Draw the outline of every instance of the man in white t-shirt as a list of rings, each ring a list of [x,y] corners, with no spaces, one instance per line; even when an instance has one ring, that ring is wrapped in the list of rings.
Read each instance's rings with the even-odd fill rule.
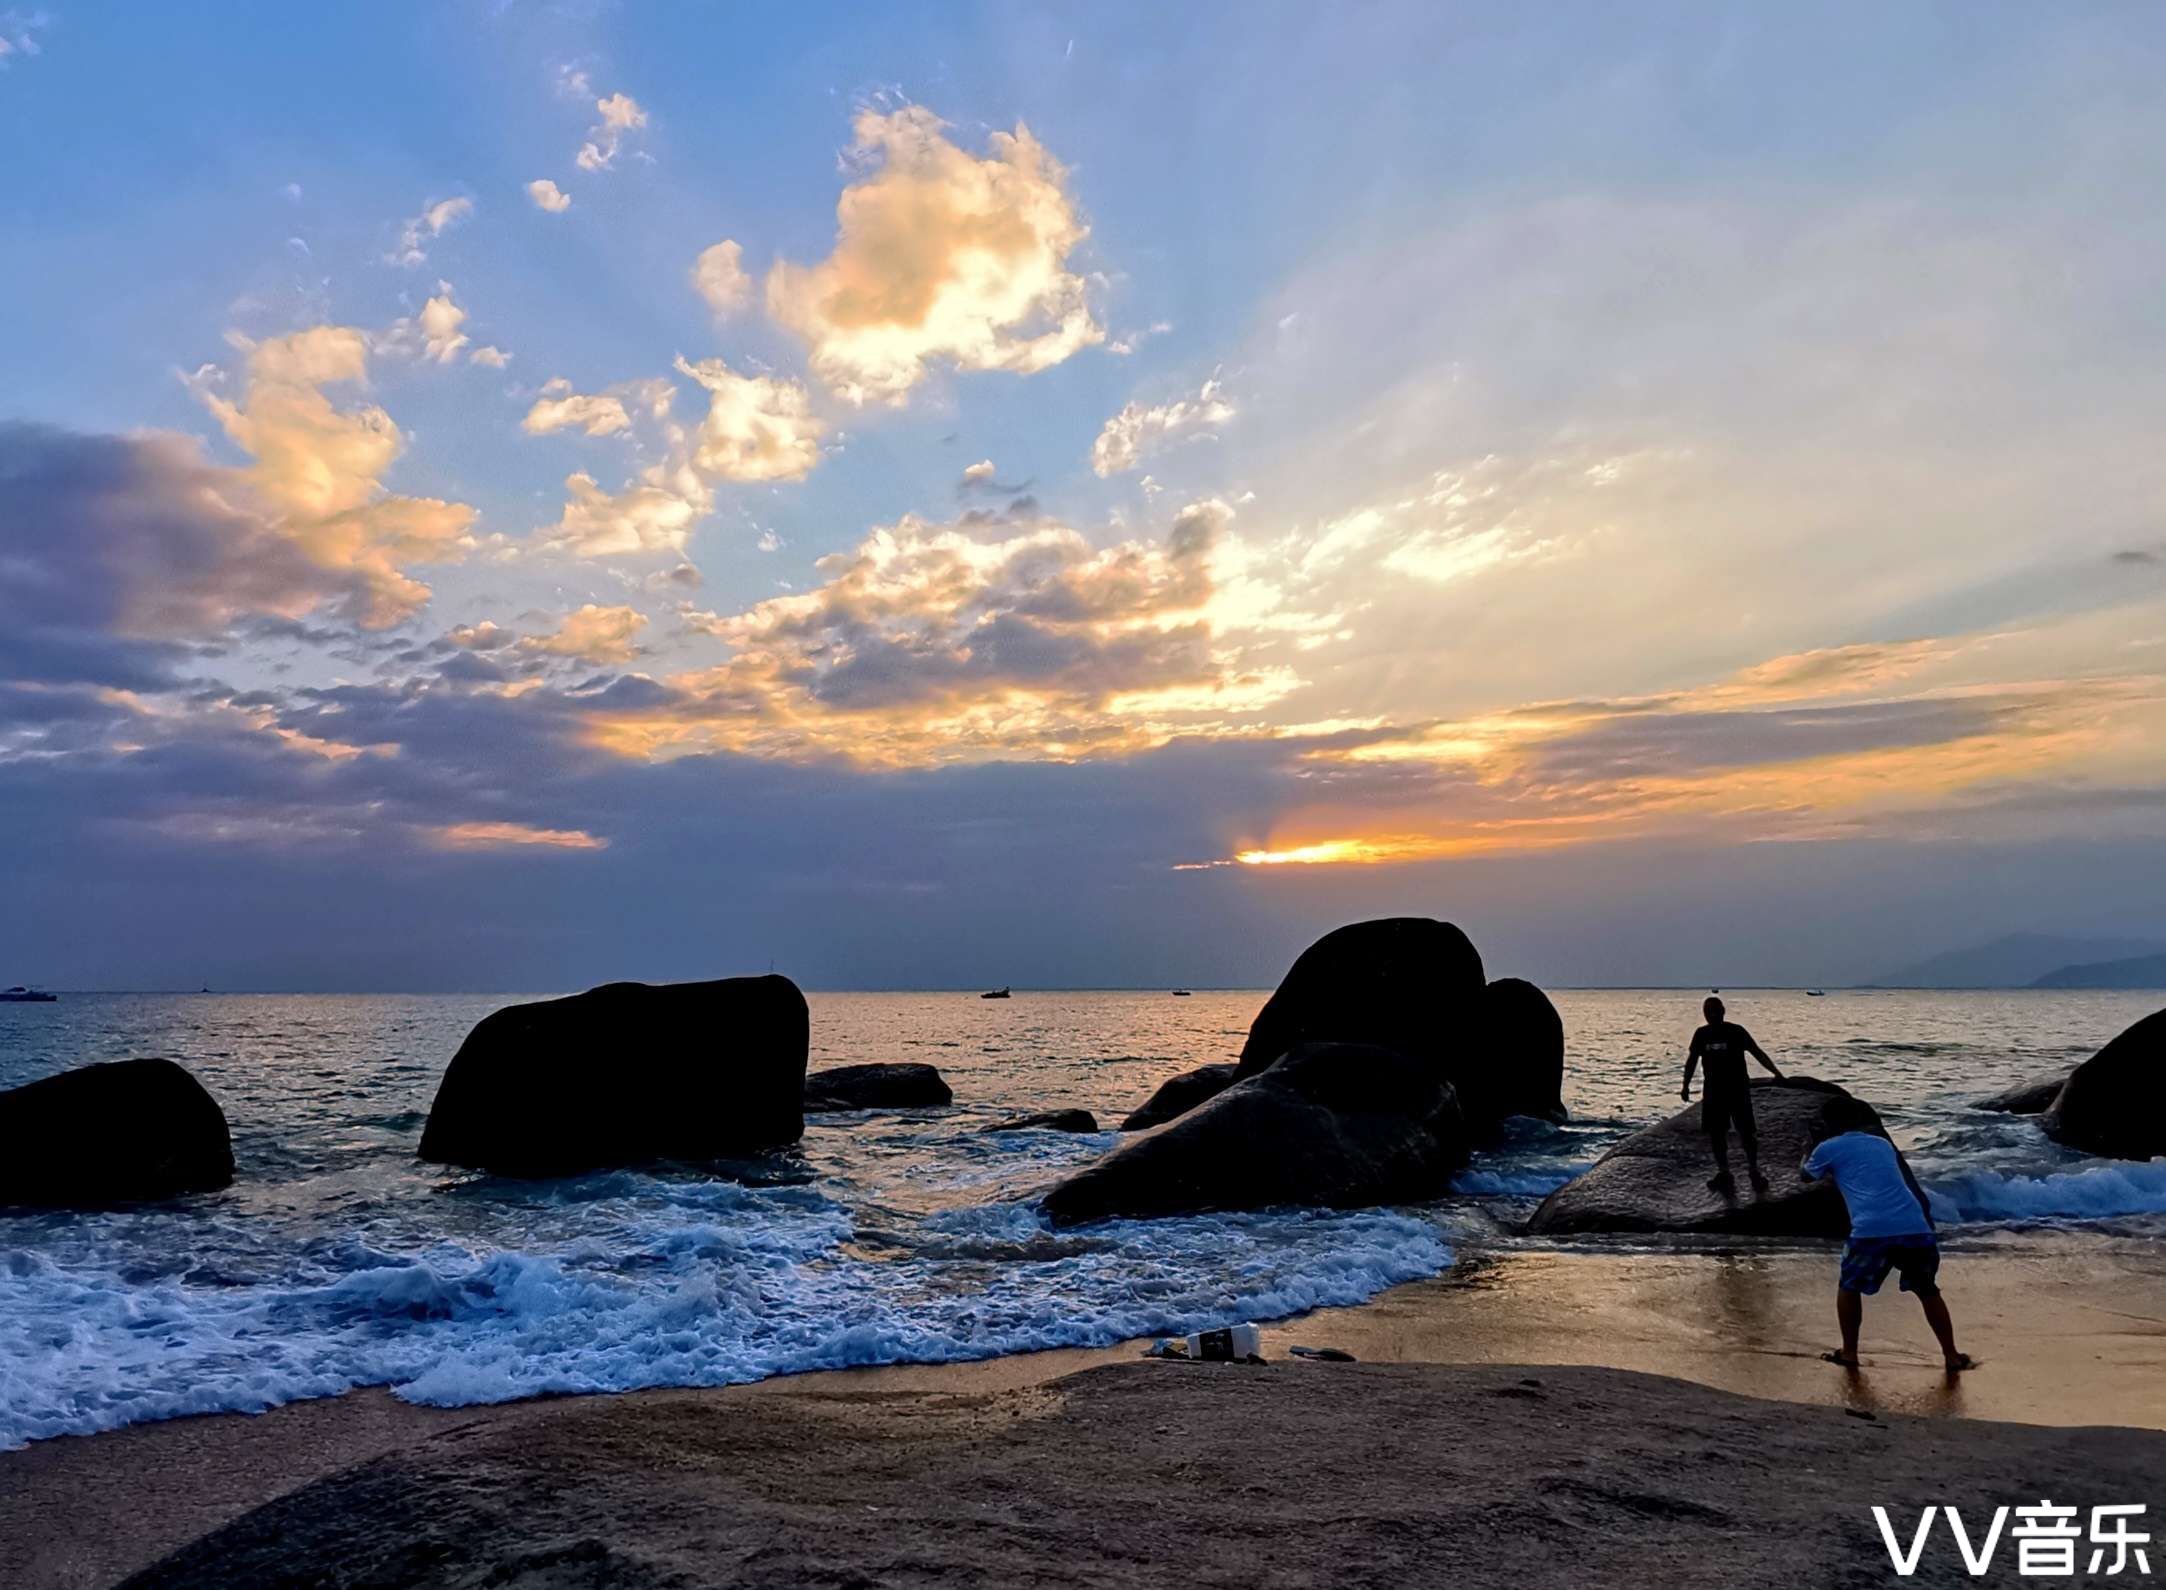
[[[1927,1198],[1892,1143],[1873,1129],[1872,1116],[1853,1100],[1842,1099],[1828,1111],[1835,1133],[1815,1145],[1800,1167],[1808,1181],[1830,1176],[1845,1200],[1852,1228],[1841,1262],[1837,1307],[1842,1347],[1822,1357],[1848,1368],[1857,1369],[1863,1297],[1877,1292],[1891,1269],[1900,1274],[1900,1288],[1918,1297],[1951,1374],[1972,1367],[1972,1360],[1957,1349],[1951,1317],[1936,1282],[1940,1256]]]

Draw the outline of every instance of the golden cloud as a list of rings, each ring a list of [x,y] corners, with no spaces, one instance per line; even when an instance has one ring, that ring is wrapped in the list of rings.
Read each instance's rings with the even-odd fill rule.
[[[855,119],[855,155],[867,172],[840,196],[836,247],[827,259],[807,268],[779,261],[766,278],[769,314],[808,343],[812,370],[826,385],[853,403],[902,404],[935,359],[969,370],[1040,371],[1103,339],[1080,276],[1068,269],[1069,255],[1089,235],[1066,188],[1066,172],[1023,127],[993,135],[987,156],[972,156],[944,136],[945,124],[923,107],[908,106],[886,115],[868,109]]]

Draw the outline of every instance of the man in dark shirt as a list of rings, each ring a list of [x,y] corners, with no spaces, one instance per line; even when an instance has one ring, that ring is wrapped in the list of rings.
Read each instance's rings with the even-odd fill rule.
[[[1706,1021],[1692,1037],[1680,1095],[1689,1103],[1694,1069],[1705,1063],[1701,1126],[1708,1133],[1718,1172],[1707,1185],[1727,1195],[1734,1185],[1729,1166],[1727,1140],[1729,1127],[1734,1123],[1745,1151],[1750,1181],[1756,1192],[1766,1192],[1768,1183],[1758,1163],[1756,1127],[1747,1084],[1746,1055],[1751,1055],[1779,1080],[1782,1074],[1743,1027],[1725,1020],[1725,1006],[1719,998],[1710,996],[1702,1005]]]

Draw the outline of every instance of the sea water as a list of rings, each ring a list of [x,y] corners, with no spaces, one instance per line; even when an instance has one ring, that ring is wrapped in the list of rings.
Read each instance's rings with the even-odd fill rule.
[[[978,1130],[1016,1113],[1081,1106],[1111,1127],[1173,1073],[1234,1056],[1265,993],[1199,990],[1190,998],[1131,992],[811,995],[814,1064],[920,1060],[940,1066],[956,1094],[952,1107],[812,1118],[798,1148],[713,1171],[621,1171],[529,1184],[420,1164],[413,1155],[441,1071],[474,1021],[521,996],[66,995],[58,1004],[0,1006],[0,1087],[99,1060],[164,1054],[191,1068],[220,1100],[232,1126],[238,1178],[227,1192],[119,1212],[0,1216],[0,1447],[199,1411],[250,1410],[373,1384],[417,1402],[463,1405],[541,1393],[723,1384],[828,1367],[959,1360],[1194,1331],[1361,1301],[1390,1286],[1444,1271],[1467,1246],[1527,1245],[1514,1231],[1536,1202],[1629,1131],[1674,1110],[1685,1041],[1698,1019],[1696,991],[1559,991],[1568,1037],[1567,1126],[1518,1121],[1436,1204],[1356,1212],[1280,1211],[1053,1229],[1032,1194],[1115,1145],[1118,1136]],[[2028,1120],[1976,1111],[1975,1097],[2081,1060],[2158,1001],[2129,993],[1729,993],[1731,1008],[1786,1070],[1838,1081],[1876,1103],[1912,1158],[1950,1238],[2153,1245],[2166,1228],[2166,1165],[2099,1161],[2056,1147]]]

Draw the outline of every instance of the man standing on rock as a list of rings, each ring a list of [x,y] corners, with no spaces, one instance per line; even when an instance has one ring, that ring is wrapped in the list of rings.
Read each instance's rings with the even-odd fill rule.
[[[1702,1005],[1706,1021],[1691,1039],[1680,1096],[1689,1103],[1694,1070],[1704,1063],[1702,1124],[1709,1137],[1718,1172],[1707,1184],[1727,1196],[1734,1184],[1729,1165],[1727,1137],[1734,1122],[1745,1153],[1750,1181],[1756,1193],[1766,1193],[1769,1184],[1758,1163],[1758,1140],[1748,1087],[1745,1060],[1749,1053],[1779,1080],[1782,1074],[1744,1027],[1727,1021],[1722,999],[1710,995]]]

